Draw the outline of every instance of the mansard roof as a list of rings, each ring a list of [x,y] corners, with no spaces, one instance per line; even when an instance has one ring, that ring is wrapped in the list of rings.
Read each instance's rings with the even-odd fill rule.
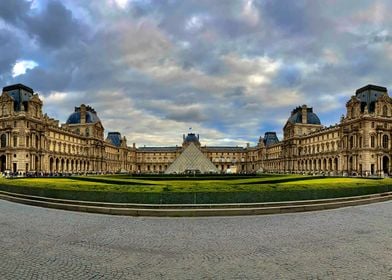
[[[279,140],[276,134],[276,132],[265,132],[264,138],[263,140],[266,147],[267,145],[267,147],[274,144],[279,143]]]
[[[175,152],[181,149],[182,148],[177,146],[173,146],[171,147],[141,147],[137,148],[137,151],[140,152]]]
[[[382,92],[387,92],[387,88],[382,86],[372,85],[374,84],[369,84],[356,90],[356,94],[361,93],[365,91],[368,91],[372,90]]]
[[[238,152],[246,150],[244,149],[246,148],[235,146],[205,146],[204,148],[209,152]]]
[[[303,116],[302,107],[298,107],[293,110],[291,115],[288,121],[294,124],[298,123],[302,123]],[[320,125],[321,123],[319,117],[313,112],[313,108],[306,108],[307,120],[307,124],[313,124]]]
[[[367,107],[367,111],[371,113],[375,111],[375,102],[380,98],[386,95],[387,95],[387,88],[379,86],[369,84],[369,85],[363,87],[357,90],[356,91],[356,96],[355,96],[361,103],[361,112],[364,112],[365,107]]]
[[[34,92],[35,91],[31,88],[24,85],[20,83],[16,84],[10,85],[9,86],[3,87],[3,92],[5,92],[15,90],[22,89],[33,94]]]
[[[121,133],[119,132],[109,132],[107,138],[105,139],[114,145],[118,147],[122,146],[121,145]]]

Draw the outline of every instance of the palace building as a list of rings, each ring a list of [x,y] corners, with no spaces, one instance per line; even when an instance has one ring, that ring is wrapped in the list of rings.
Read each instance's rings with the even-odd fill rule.
[[[304,105],[293,109],[283,129],[283,139],[279,140],[275,132],[266,132],[264,137],[260,137],[256,146],[202,146],[199,136],[191,132],[183,136],[182,145],[165,147],[144,147],[128,146],[126,138],[118,132],[108,132],[105,138],[104,128],[96,111],[91,107],[83,104],[76,108],[64,124],[42,113],[43,103],[33,89],[21,84],[4,86],[0,100],[0,171],[24,174],[32,172],[45,173],[95,173],[118,172],[141,173],[228,173],[279,172],[336,175],[374,175],[383,176],[391,173],[392,144],[391,140],[392,122],[392,100],[389,96],[385,87],[370,85],[358,89],[346,104],[346,113],[337,125],[328,127],[323,126],[314,110]]]

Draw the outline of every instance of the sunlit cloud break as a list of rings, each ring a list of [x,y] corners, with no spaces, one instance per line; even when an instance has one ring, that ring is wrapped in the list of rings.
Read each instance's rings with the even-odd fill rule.
[[[38,66],[38,65],[39,64],[32,60],[20,60],[15,63],[12,70],[12,77],[17,77],[17,76],[25,74],[27,70],[32,69]]]

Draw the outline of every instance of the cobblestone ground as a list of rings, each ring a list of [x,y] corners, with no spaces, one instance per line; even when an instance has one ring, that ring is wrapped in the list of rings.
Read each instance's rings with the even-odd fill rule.
[[[78,213],[20,205],[0,200],[0,279],[222,279],[392,279],[392,202],[381,203],[320,212],[280,215],[237,217],[188,218],[138,218]]]

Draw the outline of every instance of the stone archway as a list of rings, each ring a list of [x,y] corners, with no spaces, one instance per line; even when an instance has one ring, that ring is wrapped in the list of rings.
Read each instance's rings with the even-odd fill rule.
[[[382,163],[383,171],[384,175],[389,175],[389,166],[390,162],[389,157],[385,155],[385,157],[384,155],[382,159]]]
[[[50,158],[49,163],[49,170],[50,172],[54,172],[54,159],[52,158]]]
[[[1,155],[0,158],[0,171],[3,172],[6,170],[6,155]]]
[[[351,174],[353,170],[353,158],[351,155],[349,158],[348,167],[349,175],[353,175]]]

